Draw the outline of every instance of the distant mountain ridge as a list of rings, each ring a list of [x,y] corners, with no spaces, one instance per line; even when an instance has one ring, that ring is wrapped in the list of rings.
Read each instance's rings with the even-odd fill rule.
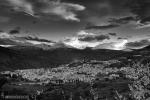
[[[28,47],[19,46],[21,47],[15,47],[17,48],[12,47],[8,48],[2,47],[0,47],[0,69],[3,70],[8,70],[13,69],[11,70],[18,69],[24,69],[29,68],[27,69],[33,68],[50,67],[54,67],[58,65],[65,64],[69,63],[76,60],[91,60],[89,59],[98,60],[105,60],[110,59],[116,56],[117,55],[124,53],[123,51],[119,52],[120,51],[106,50],[93,50],[89,48],[87,48],[83,50],[81,50],[73,48],[57,48],[48,50],[44,50],[40,48],[31,47],[33,46],[26,48]],[[111,51],[111,55],[110,53]]]
[[[7,34],[1,34],[0,41],[0,71],[7,70],[26,69],[37,68],[50,67],[54,67],[58,66],[62,64],[67,64],[74,61],[87,60],[97,60],[101,61],[115,59],[121,57],[132,57],[132,55],[143,54],[141,53],[145,54],[150,51],[150,46],[148,46],[142,49],[136,50],[119,50],[120,48],[119,46],[118,50],[112,50],[110,49],[114,47],[112,46],[106,48],[105,49],[106,45],[98,45],[100,46],[94,48],[92,47],[86,47],[82,49],[76,48],[64,43],[63,41],[55,42],[49,40],[37,38],[38,37],[22,37],[10,36]],[[114,45],[116,46],[120,45],[119,43],[118,45]],[[124,43],[127,41],[123,42]]]
[[[145,55],[149,55],[150,51],[150,46],[148,46],[142,49],[138,50],[131,51],[129,52],[118,50],[101,49],[97,49],[95,50],[91,48],[79,49],[63,46],[59,46],[56,48],[45,50],[41,48],[37,47],[29,46],[25,46],[7,47],[1,47],[0,45],[0,71],[7,70],[26,69],[37,68],[50,67],[54,67],[58,66],[62,64],[67,64],[74,61],[86,60],[86,61],[90,60],[107,61],[105,60],[117,59],[121,57],[129,57],[129,58],[135,55],[140,55],[144,54]]]

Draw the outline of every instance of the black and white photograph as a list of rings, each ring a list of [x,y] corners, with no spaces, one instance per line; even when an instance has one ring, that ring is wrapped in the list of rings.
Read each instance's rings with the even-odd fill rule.
[[[0,0],[0,100],[150,100],[150,0]]]

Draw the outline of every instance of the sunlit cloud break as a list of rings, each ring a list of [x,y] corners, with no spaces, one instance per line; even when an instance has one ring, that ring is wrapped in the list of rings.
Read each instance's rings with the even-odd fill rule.
[[[116,50],[122,50],[126,48],[126,44],[128,43],[128,40],[123,40],[122,42],[114,44],[113,48],[114,47],[113,49]]]

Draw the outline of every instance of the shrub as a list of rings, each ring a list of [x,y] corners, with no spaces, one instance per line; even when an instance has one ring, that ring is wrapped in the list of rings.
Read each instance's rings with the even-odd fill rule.
[[[150,70],[149,66],[150,64],[143,64],[140,62],[132,64],[131,69],[132,67],[132,71],[131,72],[133,73],[129,73],[132,75],[130,76],[137,77],[136,80],[135,78],[132,84],[129,84],[129,89],[130,87],[132,97],[136,100],[150,100]]]

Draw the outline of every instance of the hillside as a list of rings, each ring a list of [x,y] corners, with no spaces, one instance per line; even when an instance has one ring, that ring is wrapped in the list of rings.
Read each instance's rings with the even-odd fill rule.
[[[102,49],[98,49],[94,50],[90,48],[83,49],[83,50],[72,48],[62,47],[64,48],[59,47],[57,48],[53,48],[48,50],[44,50],[40,48],[36,47],[28,46],[19,46],[17,47],[9,47],[11,48],[0,47],[0,67],[1,71],[6,70],[26,69],[35,68],[40,68],[55,67],[59,65],[66,64],[67,64],[74,61],[83,61],[81,60],[87,61],[92,60],[105,61],[113,59],[120,59],[124,58],[126,62],[128,58],[129,59],[134,59],[135,61],[141,58],[149,59],[149,46],[139,50],[134,50],[131,52],[122,51],[114,50]]]
[[[70,63],[70,62],[78,60],[106,60],[114,58],[119,55],[125,52],[121,51],[105,50],[93,50],[89,48],[82,50],[71,48],[59,48],[48,50],[44,50],[39,48],[31,47],[26,47],[8,48],[0,47],[0,62],[1,70],[8,70],[12,69],[12,70],[16,69],[33,68],[50,67],[54,67],[58,65]]]

